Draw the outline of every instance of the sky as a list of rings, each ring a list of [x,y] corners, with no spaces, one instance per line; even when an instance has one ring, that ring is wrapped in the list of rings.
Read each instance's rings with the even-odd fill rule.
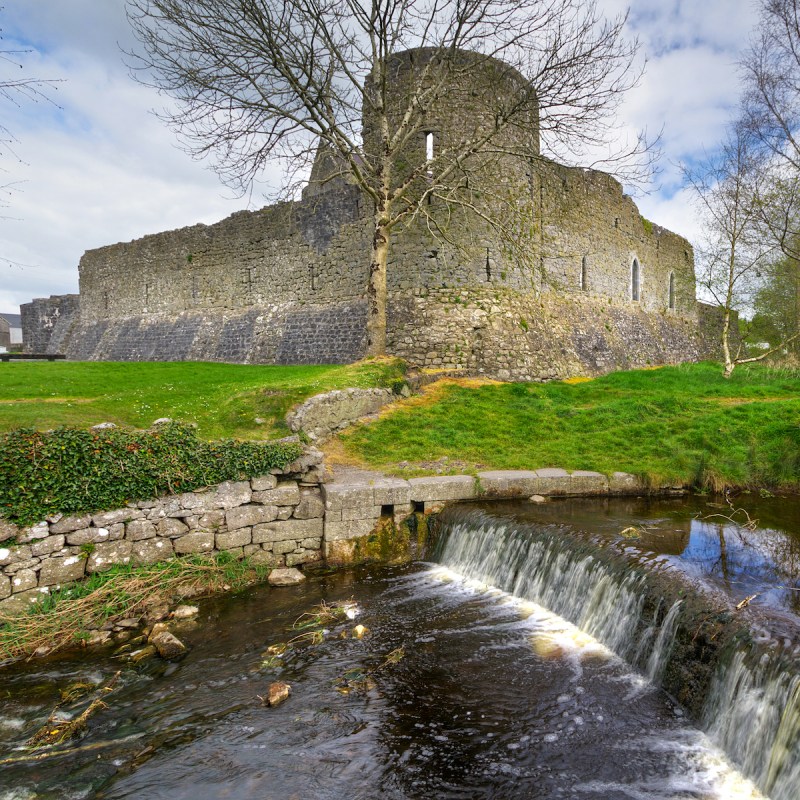
[[[151,112],[169,101],[131,79],[121,52],[134,46],[124,12],[124,0],[0,0],[0,51],[25,49],[16,62],[0,59],[0,83],[22,75],[58,80],[48,93],[51,100],[10,102],[0,97],[0,123],[15,137],[10,149],[0,149],[0,188],[6,201],[0,207],[0,312],[18,313],[19,305],[35,298],[78,291],[78,262],[86,250],[200,222],[210,224],[240,209],[261,207],[267,201],[256,193],[250,198],[237,198],[203,162],[196,162],[178,148],[175,134]],[[611,15],[630,7],[629,33],[639,39],[648,64],[641,84],[627,95],[621,113],[620,129],[663,131],[661,175],[650,193],[636,199],[642,213],[649,219],[696,242],[699,232],[697,214],[681,181],[678,163],[696,160],[715,150],[737,105],[739,94],[738,60],[758,17],[752,0],[601,0],[598,4]]]

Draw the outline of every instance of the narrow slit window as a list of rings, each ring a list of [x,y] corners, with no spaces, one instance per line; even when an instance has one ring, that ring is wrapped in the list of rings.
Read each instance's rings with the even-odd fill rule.
[[[427,132],[425,137],[426,155],[426,160],[429,162],[433,160],[434,156],[434,136],[432,132]]]
[[[675,308],[675,278],[674,273],[670,273],[669,279],[668,292],[668,305],[669,309],[674,310]]]
[[[631,269],[631,299],[634,301],[640,301],[640,266],[638,260],[634,258]]]
[[[583,256],[581,264],[580,277],[580,291],[586,291],[587,287],[587,257]]]

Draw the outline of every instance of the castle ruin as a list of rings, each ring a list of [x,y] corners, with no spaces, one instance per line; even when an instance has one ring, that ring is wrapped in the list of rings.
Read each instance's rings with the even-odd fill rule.
[[[434,200],[414,221],[393,231],[387,271],[388,289],[387,351],[420,367],[458,368],[503,379],[538,380],[597,374],[617,369],[695,360],[716,354],[719,320],[715,310],[696,301],[693,251],[687,240],[644,219],[616,179],[599,171],[563,166],[538,154],[537,120],[532,116],[529,126],[518,126],[505,135],[524,139],[526,158],[509,146],[495,160],[478,165],[473,174],[492,177],[493,193],[476,201],[489,208],[502,194],[519,235],[514,248],[472,211]],[[336,161],[321,147],[302,199],[236,213],[217,224],[191,226],[85,252],[80,263],[80,295],[36,300],[21,308],[26,341],[41,352],[63,352],[75,360],[204,360],[268,364],[347,363],[364,356],[372,203],[347,177],[336,174]],[[521,76],[492,59],[484,60],[427,115],[406,157],[425,160],[465,130],[487,123],[486,96],[498,93],[498,70],[510,94]],[[424,49],[396,55],[393,87],[400,94],[428,55]],[[372,123],[365,114],[363,137],[368,148]]]

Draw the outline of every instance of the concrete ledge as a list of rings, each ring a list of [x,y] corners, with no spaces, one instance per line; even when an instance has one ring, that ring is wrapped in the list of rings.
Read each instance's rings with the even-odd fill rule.
[[[411,502],[423,503],[452,501],[473,499],[479,496],[477,490],[475,477],[465,475],[455,475],[453,476],[438,476],[415,478],[409,480],[408,484],[410,488],[409,496]]]
[[[509,470],[499,470],[478,473],[481,488],[487,497],[529,497],[535,493],[542,493],[539,474],[537,471]],[[557,470],[565,476],[569,476],[564,470]],[[539,472],[548,472],[546,469]]]

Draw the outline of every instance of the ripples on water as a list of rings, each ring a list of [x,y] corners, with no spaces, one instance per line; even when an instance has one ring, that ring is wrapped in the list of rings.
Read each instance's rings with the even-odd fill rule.
[[[155,661],[138,671],[127,668],[107,710],[94,717],[78,747],[98,746],[40,762],[0,766],[0,800],[103,798],[277,800],[359,800],[421,798],[492,800],[745,800],[760,797],[700,732],[687,725],[679,708],[594,639],[540,607],[464,579],[440,567],[419,564],[404,568],[353,571],[313,579],[303,586],[284,590],[254,589],[244,596],[202,602],[200,625],[181,634],[192,650],[177,666]],[[82,657],[7,668],[1,671],[0,757],[21,755],[17,748],[48,716],[62,687],[81,679],[101,685],[120,667],[117,661]],[[264,648],[291,636],[286,629],[310,605],[352,598],[363,608],[357,620],[372,631],[362,640],[338,638],[353,622],[331,629],[321,646],[298,648],[280,671],[259,671]],[[334,683],[349,668],[374,669],[397,647],[404,647],[404,659],[375,673],[376,686],[365,694],[338,694]],[[275,709],[262,708],[256,698],[275,679],[287,680],[294,688],[290,700]]]

